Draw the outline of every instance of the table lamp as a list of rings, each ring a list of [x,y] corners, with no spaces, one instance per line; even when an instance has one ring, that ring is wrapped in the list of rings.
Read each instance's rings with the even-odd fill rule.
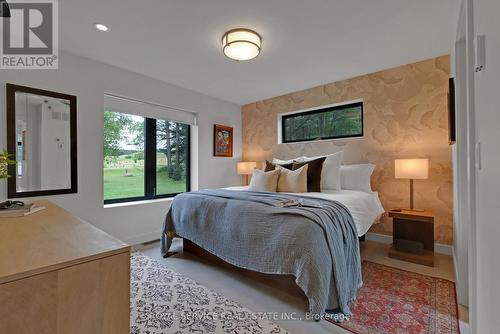
[[[246,179],[245,177],[246,184],[244,185],[248,185],[248,175],[252,175],[253,173],[253,171],[256,167],[256,162],[238,162],[237,165],[237,171],[238,175],[245,175]]]
[[[410,206],[409,210],[422,212],[426,210],[414,209],[413,202],[413,179],[428,179],[429,159],[395,159],[395,179],[410,179]]]

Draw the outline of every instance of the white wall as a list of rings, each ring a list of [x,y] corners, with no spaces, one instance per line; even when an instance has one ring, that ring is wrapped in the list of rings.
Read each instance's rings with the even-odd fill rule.
[[[135,98],[169,106],[195,111],[199,113],[199,125],[192,138],[199,146],[192,145],[193,156],[192,165],[200,171],[192,176],[193,182],[198,182],[200,188],[218,187],[241,184],[241,178],[236,173],[236,163],[241,158],[241,118],[239,106],[156,80],[125,70],[61,51],[59,70],[0,70],[0,140],[0,149],[6,148],[6,133],[5,84],[11,83],[76,95],[78,99],[77,121],[78,125],[78,194],[54,196],[50,199],[87,221],[122,240],[133,243],[151,240],[159,237],[163,216],[168,208],[169,201],[109,208],[103,208],[103,105],[105,92]],[[214,122],[234,127],[234,158],[212,157],[212,135]],[[0,199],[7,197],[6,181],[0,181]],[[196,166],[197,159],[200,166]]]
[[[476,256],[477,272],[476,280],[477,284],[477,333],[498,333],[500,326],[500,238],[500,217],[499,212],[500,196],[500,106],[499,100],[500,70],[500,0],[474,0],[474,26],[475,34],[486,34],[486,64],[485,71],[475,74],[475,103],[476,141],[480,143],[480,169],[477,170],[476,179],[476,240],[477,252]]]
[[[453,256],[456,280],[458,302],[463,305],[469,305],[468,297],[469,293],[468,288],[469,283],[468,278],[468,248],[470,224],[469,201],[470,187],[468,173],[468,154],[469,140],[467,134],[467,66],[467,54],[466,33],[465,6],[457,6],[456,18],[457,22],[455,29],[456,33],[453,37],[453,50],[451,54],[452,65],[451,69],[452,75],[455,79],[456,142],[452,147],[453,175],[453,192],[454,198],[453,211],[454,215],[453,240]]]

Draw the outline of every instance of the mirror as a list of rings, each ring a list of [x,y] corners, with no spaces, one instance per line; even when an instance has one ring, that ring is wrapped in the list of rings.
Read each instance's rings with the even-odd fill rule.
[[[7,122],[8,150],[15,158],[16,164],[9,167],[8,191],[9,198],[40,196],[73,193],[77,192],[76,130],[76,96],[68,95],[15,85],[7,84]]]

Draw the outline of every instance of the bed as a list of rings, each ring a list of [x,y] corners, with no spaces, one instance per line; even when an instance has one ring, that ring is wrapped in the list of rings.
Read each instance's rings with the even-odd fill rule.
[[[267,274],[293,275],[296,283],[308,298],[310,313],[318,315],[328,313],[347,317],[351,315],[349,304],[356,298],[357,290],[362,285],[358,237],[364,235],[370,227],[384,211],[376,193],[347,190],[301,193],[297,194],[279,193],[251,192],[247,187],[233,187],[221,189],[200,191],[178,195],[174,200],[166,216],[162,236],[162,254],[166,254],[170,246],[173,233],[188,240],[228,263],[238,267]]]
[[[321,192],[312,192],[300,193],[300,195],[315,198],[320,198],[338,201],[347,207],[353,217],[359,238],[365,235],[373,224],[377,223],[380,217],[385,211],[381,203],[377,192],[370,192],[351,190],[324,190]],[[224,188],[231,190],[248,190],[249,186],[240,186]]]

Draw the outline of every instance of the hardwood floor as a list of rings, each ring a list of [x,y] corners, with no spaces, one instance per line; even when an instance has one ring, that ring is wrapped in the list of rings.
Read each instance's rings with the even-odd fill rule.
[[[300,289],[293,284],[283,286],[283,280],[270,278],[256,273],[236,270],[199,258],[194,255],[182,252],[182,240],[176,238],[171,250],[180,252],[164,260],[160,255],[159,242],[153,243],[143,246],[138,246],[133,250],[138,250],[151,257],[162,260],[172,269],[189,277],[211,289],[216,291],[256,312],[295,312],[302,315],[307,308],[307,302]],[[363,259],[422,274],[443,278],[454,281],[453,261],[450,256],[435,254],[435,267],[429,267],[393,259],[387,256],[389,245],[370,241],[361,242],[361,254]],[[316,322],[310,321],[284,320],[274,321],[293,334],[308,333],[348,333],[347,331],[325,321]],[[461,322],[468,322],[467,309],[462,306],[459,310]]]

